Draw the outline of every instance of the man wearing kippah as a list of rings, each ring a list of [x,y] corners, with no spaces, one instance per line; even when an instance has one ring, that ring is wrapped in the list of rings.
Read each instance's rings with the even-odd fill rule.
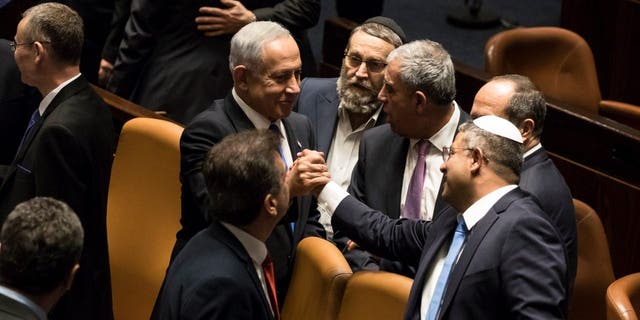
[[[368,207],[342,190],[336,183],[330,182],[319,192],[318,201],[326,203],[334,225],[364,248],[381,256],[417,264],[418,268],[403,319],[564,319],[566,314],[568,277],[565,248],[555,228],[535,201],[517,186],[521,169],[523,148],[521,135],[517,128],[507,120],[494,116],[485,116],[463,124],[451,146],[443,148],[443,163],[440,169],[444,175],[442,196],[455,209],[438,215],[431,221],[404,219],[393,219]]]
[[[386,123],[386,113],[381,109],[382,103],[376,98],[383,84],[386,59],[391,51],[406,42],[406,36],[401,27],[392,19],[379,16],[368,19],[352,31],[345,51],[339,78],[305,78],[301,83],[301,90],[295,110],[307,116],[313,123],[319,151],[324,152],[332,179],[345,189],[349,186],[352,171],[358,159],[358,150],[363,133],[367,129]],[[319,208],[321,215],[320,220],[325,228],[329,239],[334,238],[329,217]]]

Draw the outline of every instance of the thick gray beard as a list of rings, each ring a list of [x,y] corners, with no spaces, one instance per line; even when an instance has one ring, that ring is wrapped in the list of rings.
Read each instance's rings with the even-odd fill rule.
[[[357,83],[356,78],[352,81],[345,81],[346,77],[346,70],[343,68],[341,75],[338,79],[337,84],[337,92],[341,101],[341,105],[350,112],[361,114],[369,114],[374,112],[381,106],[381,102],[377,98],[377,92],[373,91],[366,93],[353,87],[353,83]],[[366,84],[371,87],[370,83]]]

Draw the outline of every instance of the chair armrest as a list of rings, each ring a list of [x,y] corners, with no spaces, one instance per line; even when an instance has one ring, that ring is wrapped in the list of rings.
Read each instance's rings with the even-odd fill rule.
[[[602,100],[599,105],[599,114],[635,128],[640,130],[640,106],[630,104],[622,102],[610,100]]]

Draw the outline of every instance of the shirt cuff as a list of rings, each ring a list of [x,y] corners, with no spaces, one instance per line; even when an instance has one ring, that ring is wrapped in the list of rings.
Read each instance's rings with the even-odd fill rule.
[[[347,197],[350,194],[342,188],[336,183],[331,181],[325,185],[318,197],[318,206],[322,207],[327,212],[329,216],[332,216],[337,207],[343,199]]]

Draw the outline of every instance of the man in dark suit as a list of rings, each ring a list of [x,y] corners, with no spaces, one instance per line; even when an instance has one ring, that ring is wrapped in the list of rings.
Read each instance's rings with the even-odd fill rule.
[[[30,116],[37,107],[42,97],[36,88],[24,84],[19,80],[21,79],[20,72],[13,58],[13,52],[10,46],[10,42],[4,39],[0,39],[0,75],[0,140],[3,144],[0,148],[0,185],[2,182],[2,167],[10,165],[14,158],[23,133],[28,123]]]
[[[461,125],[452,146],[444,149],[444,162],[441,167],[444,174],[443,198],[453,207],[430,220],[393,219],[365,205],[343,191],[331,181],[320,192],[318,201],[326,203],[332,215],[333,224],[365,248],[381,256],[405,261],[418,267],[409,298],[404,319],[561,319],[566,317],[567,291],[568,281],[565,249],[558,233],[547,216],[530,196],[517,187],[522,161],[522,138],[517,128],[507,120],[494,116],[486,116]]]
[[[205,157],[210,148],[227,135],[254,128],[276,130],[282,137],[281,154],[295,177],[307,167],[304,163],[294,164],[295,155],[304,149],[315,149],[315,141],[309,120],[304,116],[291,112],[299,91],[299,81],[301,62],[296,43],[287,30],[274,22],[258,21],[244,27],[232,38],[230,57],[234,87],[224,100],[218,100],[207,110],[198,115],[185,129],[180,140],[181,156],[182,208],[181,229],[177,234],[177,240],[172,257],[176,254],[193,235],[207,226],[207,214],[210,203],[202,168]],[[296,245],[306,235],[325,235],[316,217],[309,216],[312,201],[311,196],[302,196],[310,191],[295,183],[297,179],[291,179],[290,189],[293,200],[288,214],[276,228],[267,241],[267,245],[274,258],[278,283],[279,296],[283,299],[287,288]]]
[[[283,0],[213,1],[207,2],[200,0],[176,1],[133,0],[131,4],[131,12],[110,81],[107,88],[115,93],[152,110],[162,110],[167,112],[167,116],[186,125],[215,99],[222,99],[234,84],[228,71],[229,42],[231,37],[239,28],[253,21],[275,21],[289,29],[300,45],[307,43],[306,30],[317,23],[320,12],[320,0]],[[232,5],[235,10],[229,9],[219,16],[210,17],[220,21],[226,18],[235,20],[234,28],[211,37],[196,28],[195,21],[200,14],[199,8],[206,4],[220,10]]]
[[[152,319],[168,320],[187,319],[279,319],[279,306],[284,300],[276,300],[273,286],[273,275],[265,265],[271,258],[265,242],[287,212],[289,201],[289,176],[279,153],[280,143],[279,136],[266,130],[249,130],[236,134],[229,135],[216,144],[207,155],[203,167],[208,193],[212,196],[211,206],[212,222],[210,226],[193,237],[171,264]]]
[[[471,112],[473,118],[486,115],[494,115],[507,119],[519,128],[523,138],[525,151],[523,165],[519,185],[521,189],[530,193],[534,196],[542,208],[551,218],[563,239],[568,255],[568,263],[571,283],[573,283],[577,268],[577,240],[575,212],[570,191],[564,179],[542,146],[540,141],[546,112],[546,103],[542,94],[528,78],[520,75],[506,75],[496,77],[483,86],[476,95]]]
[[[358,161],[353,172],[348,192],[367,205],[388,215],[392,218],[404,217],[414,219],[430,220],[449,206],[440,196],[443,174],[438,170],[442,162],[442,148],[451,144],[458,126],[469,117],[455,103],[455,77],[453,64],[448,53],[437,42],[422,40],[403,45],[391,52],[387,59],[388,63],[384,73],[384,84],[378,97],[383,103],[389,124],[366,130],[360,145]],[[354,270],[385,270],[413,277],[415,270],[405,265],[372,256],[350,243],[347,247],[347,258]],[[418,175],[423,181],[415,180]]]
[[[79,268],[79,261],[83,245],[83,229],[77,215],[63,202],[48,197],[37,197],[20,204],[10,213],[2,227],[0,238],[0,319],[30,319],[47,320],[46,314],[70,287]]]
[[[63,297],[51,313],[51,319],[112,319],[110,283],[106,233],[106,205],[108,184],[114,146],[114,131],[110,111],[79,72],[79,63],[83,40],[82,21],[79,15],[67,6],[56,3],[46,3],[34,7],[25,12],[15,35],[14,56],[24,83],[36,87],[44,98],[33,114],[15,158],[0,189],[0,222],[19,203],[36,196],[49,196],[66,202],[78,215],[86,233],[80,270],[71,290]]]
[[[351,173],[358,158],[358,149],[364,130],[386,123],[386,115],[381,107],[382,103],[376,98],[383,84],[383,74],[387,55],[406,40],[403,30],[391,19],[383,17],[376,17],[366,21],[352,31],[345,53],[339,78],[305,78],[301,84],[301,93],[294,110],[309,117],[314,126],[319,151],[325,154],[332,179],[346,189],[351,178]],[[333,235],[330,220],[322,210],[320,220],[327,232],[327,236],[330,240]]]

